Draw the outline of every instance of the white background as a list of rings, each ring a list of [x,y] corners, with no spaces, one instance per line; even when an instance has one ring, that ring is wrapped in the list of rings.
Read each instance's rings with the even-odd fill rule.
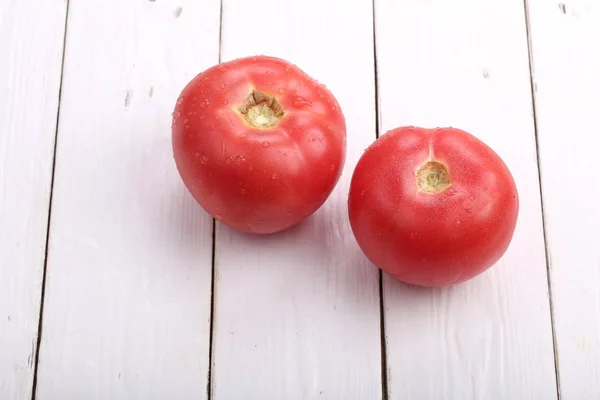
[[[0,0],[0,399],[235,399],[294,400],[317,399],[558,399],[600,399],[600,204],[597,112],[600,108],[600,1],[499,0],[269,0]],[[214,221],[192,200],[173,166],[170,137],[171,112],[181,89],[197,73],[219,62],[259,53],[286,58],[331,89],[342,106],[348,124],[348,154],[342,179],[324,206],[304,223],[282,234],[260,237],[238,234]],[[452,288],[430,290],[408,287],[381,273],[361,254],[348,225],[346,203],[349,181],[358,158],[377,135],[400,125],[455,126],[468,130],[494,148],[510,167],[518,186],[521,208],[513,243],[499,263],[476,279]]]

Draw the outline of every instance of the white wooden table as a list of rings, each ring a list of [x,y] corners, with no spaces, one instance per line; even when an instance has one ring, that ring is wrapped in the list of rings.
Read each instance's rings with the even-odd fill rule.
[[[595,114],[600,108],[600,1],[499,0],[263,0],[0,0],[0,399],[262,399],[266,400],[475,399],[600,399],[600,189],[598,151],[600,132]],[[214,221],[192,200],[174,168],[170,138],[171,112],[180,90],[197,73],[219,62],[258,53],[286,58],[328,86],[341,103],[348,123],[348,155],[343,176],[327,203],[305,223],[283,234],[261,237],[238,234]],[[347,221],[346,198],[352,169],[365,148],[388,129],[407,124],[431,127],[451,125],[468,130],[493,147],[513,171],[522,202],[514,241],[500,262],[475,280],[448,289],[414,289],[381,274],[359,250]]]

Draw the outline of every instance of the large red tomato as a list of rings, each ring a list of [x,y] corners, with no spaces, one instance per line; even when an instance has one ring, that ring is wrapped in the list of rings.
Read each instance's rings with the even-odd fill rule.
[[[214,66],[197,75],[183,90],[174,110],[172,132],[174,158],[181,178],[193,196],[210,215],[234,229],[245,232],[267,234],[291,227],[315,212],[326,200],[339,180],[345,160],[346,150],[346,125],[340,106],[331,92],[297,67],[282,59],[264,56],[239,59]]]
[[[498,261],[507,249],[512,239],[518,215],[519,203],[517,190],[511,173],[501,158],[489,147],[477,138],[462,130],[453,128],[428,129],[416,127],[401,127],[390,131],[375,141],[363,154],[354,171],[349,194],[349,216],[353,232],[361,249],[374,264],[394,277],[409,284],[432,287],[450,285],[465,281],[483,272]]]

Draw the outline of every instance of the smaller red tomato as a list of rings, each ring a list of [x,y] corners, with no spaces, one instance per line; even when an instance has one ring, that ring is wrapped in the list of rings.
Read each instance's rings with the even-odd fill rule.
[[[428,129],[416,127],[400,127],[386,133],[367,149],[356,166],[351,182],[348,202],[351,227],[359,245],[367,257],[377,266],[399,280],[419,286],[445,286],[466,281],[485,271],[501,258],[511,242],[516,225],[519,206],[517,189],[511,173],[501,158],[489,147],[477,138],[462,130],[453,128]]]

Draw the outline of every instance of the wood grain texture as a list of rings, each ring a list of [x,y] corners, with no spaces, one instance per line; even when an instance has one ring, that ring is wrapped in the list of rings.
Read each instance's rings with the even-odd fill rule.
[[[600,142],[597,126],[597,113],[600,107],[600,3],[596,1],[569,1],[559,4],[542,0],[529,0],[530,33],[533,61],[538,135],[548,251],[549,256],[561,394],[564,400],[600,399],[600,278],[600,189],[597,184],[598,168],[597,148]]]
[[[348,153],[343,175],[333,194],[322,208],[301,224],[283,233],[262,237],[238,234],[220,224],[217,224],[215,316],[214,325],[212,398],[216,400],[242,399],[289,400],[332,399],[381,399],[381,370],[378,274],[358,249],[349,227],[346,202],[350,177],[358,157],[375,138],[375,131],[372,5],[370,0],[296,1],[267,0],[257,7],[256,3],[243,0],[224,0],[222,50],[223,60],[258,54],[277,56],[291,61],[334,92],[347,118],[348,134]]]
[[[44,263],[55,132],[61,69],[66,8],[64,2],[47,0],[35,2],[0,0],[0,113],[0,399],[22,400],[31,398],[37,343],[38,326]]]
[[[474,280],[449,289],[431,290],[407,287],[386,275],[384,283],[385,320],[390,398],[439,399],[556,399],[555,371],[533,119],[524,8],[521,0],[462,0],[457,2],[402,0],[376,0],[376,26],[381,127],[381,133],[400,125],[455,126],[469,131],[490,145],[505,161],[514,175],[520,195],[520,215],[512,244],[503,258],[491,269]]]
[[[172,156],[170,133],[171,113],[181,89],[196,73],[218,61],[219,0],[142,1],[95,0],[71,0],[70,6],[51,224],[46,289],[37,392],[37,399],[205,399],[208,372],[212,236],[212,221],[192,199],[179,179]]]

